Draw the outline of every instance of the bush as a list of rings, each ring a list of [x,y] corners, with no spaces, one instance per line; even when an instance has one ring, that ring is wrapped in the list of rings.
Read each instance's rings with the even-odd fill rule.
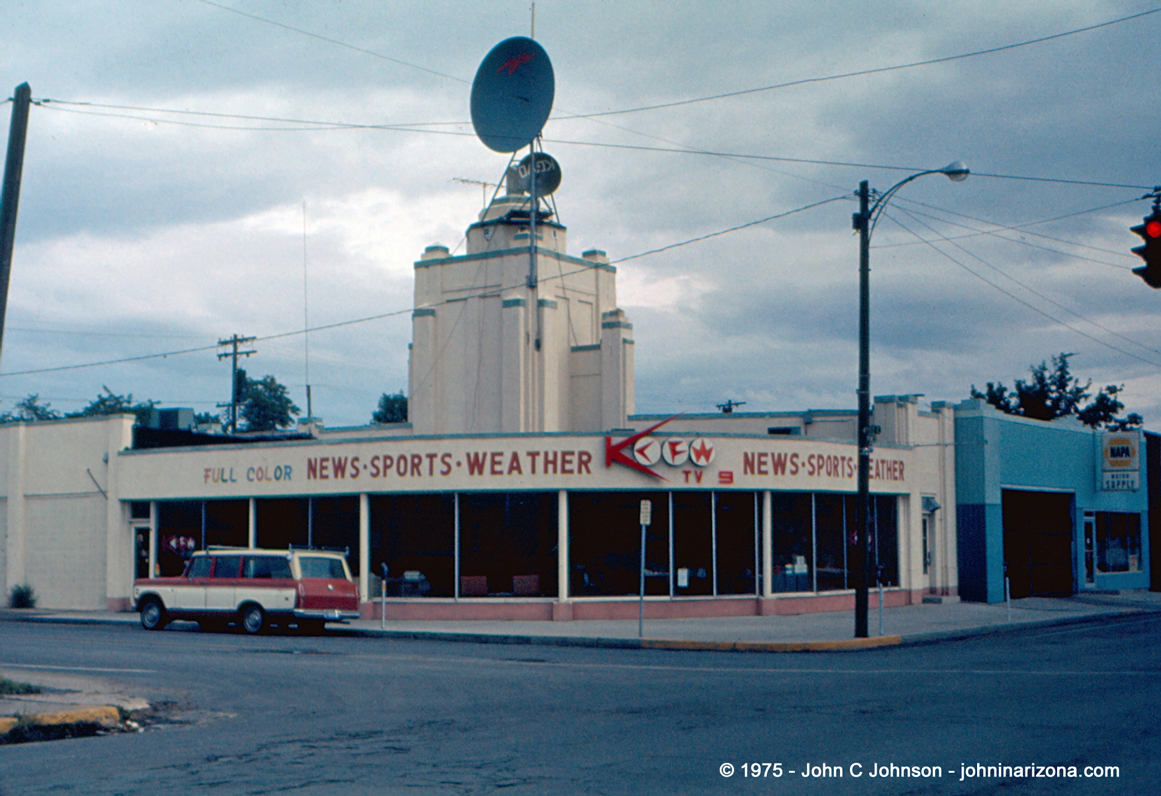
[[[35,608],[36,604],[36,597],[31,586],[26,584],[14,586],[11,590],[9,601],[9,607],[18,609],[23,608]]]

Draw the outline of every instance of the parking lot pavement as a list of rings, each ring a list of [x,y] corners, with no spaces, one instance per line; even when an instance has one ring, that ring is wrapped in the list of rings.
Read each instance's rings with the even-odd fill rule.
[[[641,646],[722,649],[751,649],[776,651],[844,649],[895,644],[922,643],[1064,623],[1095,621],[1128,614],[1161,611],[1161,593],[1138,591],[1089,593],[1062,598],[1035,597],[1012,601],[1011,605],[960,602],[956,600],[883,609],[880,615],[873,593],[869,615],[869,639],[854,639],[854,615],[852,611],[796,615],[725,617],[644,621],[643,635],[638,635],[638,620],[518,621],[469,620],[463,621],[398,621],[358,620],[345,625],[329,624],[331,632],[383,637],[458,641],[559,644],[637,647]],[[84,623],[137,623],[136,613],[29,610],[0,610],[0,620]]]

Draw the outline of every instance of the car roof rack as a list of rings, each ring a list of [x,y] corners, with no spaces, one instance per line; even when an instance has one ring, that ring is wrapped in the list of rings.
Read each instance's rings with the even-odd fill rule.
[[[349,558],[350,555],[350,546],[344,547],[317,546],[311,545],[301,545],[291,544],[287,547],[292,551],[299,550],[303,550],[341,553]]]

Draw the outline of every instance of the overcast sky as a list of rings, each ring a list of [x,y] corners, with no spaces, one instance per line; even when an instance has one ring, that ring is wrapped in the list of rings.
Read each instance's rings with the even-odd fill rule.
[[[1127,230],[1150,211],[1143,196],[1161,181],[1156,43],[1161,37],[1161,13],[1082,30],[1157,9],[1159,0],[983,2],[540,2],[535,7],[535,36],[553,60],[557,92],[543,147],[560,162],[564,181],[554,198],[574,256],[597,247],[618,263],[618,299],[635,327],[638,413],[713,411],[724,400],[746,401],[744,411],[854,408],[857,377],[858,239],[850,225],[860,179],[883,191],[910,173],[963,160],[974,174],[962,184],[929,175],[901,189],[874,231],[872,256],[872,392],[959,402],[975,384],[1026,377],[1029,365],[1070,351],[1074,373],[1099,385],[1124,384],[1124,402],[1155,430],[1161,417],[1161,295],[1131,273],[1139,240]],[[0,380],[0,411],[33,392],[62,411],[79,410],[107,386],[112,392],[208,412],[230,397],[229,366],[215,342],[234,334],[258,337],[244,366],[255,377],[275,375],[304,410],[309,376],[315,413],[330,427],[366,424],[382,393],[406,390],[414,263],[431,243],[456,249],[484,202],[480,182],[497,182],[508,161],[475,138],[468,120],[470,84],[481,59],[501,39],[531,33],[529,2],[196,0],[17,2],[0,19],[0,97],[27,81],[37,104],[31,110]],[[774,216],[781,218],[647,256],[634,256]],[[59,369],[192,349],[135,362]],[[4,131],[12,104],[0,105]]]

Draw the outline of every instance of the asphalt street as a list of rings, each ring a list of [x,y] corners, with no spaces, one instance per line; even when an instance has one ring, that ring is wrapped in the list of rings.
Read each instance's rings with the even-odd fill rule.
[[[154,704],[145,732],[0,747],[0,793],[192,793],[561,794],[777,793],[782,794],[1117,794],[1150,792],[1161,777],[1157,748],[1161,694],[1161,616],[1145,615],[932,644],[839,653],[775,654],[495,645],[322,636],[207,634],[178,627],[156,634],[135,627],[0,623],[0,670],[68,672],[99,679]]]

